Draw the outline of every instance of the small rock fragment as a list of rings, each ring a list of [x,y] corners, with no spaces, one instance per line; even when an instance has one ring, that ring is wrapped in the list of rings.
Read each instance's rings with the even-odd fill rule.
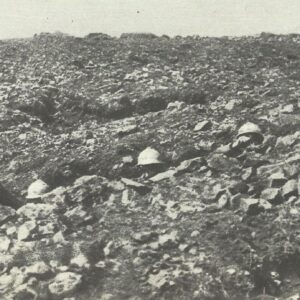
[[[215,150],[216,153],[225,154],[227,155],[231,150],[231,144],[225,144],[227,145],[222,145]]]
[[[130,179],[125,178],[121,178],[121,180],[125,185],[134,189],[138,192],[142,193],[146,193],[150,191],[151,189],[152,188],[145,185]]]
[[[176,169],[176,174],[174,174],[175,176],[181,174],[185,172],[191,172],[201,168],[202,166],[206,165],[206,163],[205,159],[198,157],[199,158],[195,158],[182,161],[178,167]]]
[[[270,202],[270,203],[275,205],[278,204],[282,203],[283,199],[280,192],[280,189],[276,188],[266,188],[268,189],[264,189],[261,194],[261,198]]]
[[[113,254],[115,249],[115,245],[114,241],[109,241],[103,249],[103,252],[106,257],[112,256]]]
[[[106,293],[107,294],[102,294],[100,300],[113,300],[117,297],[114,297],[112,294]]]
[[[158,243],[163,247],[167,247],[173,245],[177,243],[178,236],[178,232],[175,230],[174,230],[168,234],[164,234],[159,236],[159,239]]]
[[[180,244],[178,248],[179,248],[179,250],[183,252],[188,251],[186,250],[190,247],[189,246],[188,244]]]
[[[123,137],[130,134],[135,133],[138,129],[136,125],[134,124],[132,125],[127,125],[123,126],[117,130],[117,134],[121,137]]]
[[[270,186],[273,188],[277,188],[281,187],[286,183],[287,179],[284,174],[284,173],[279,171],[273,174],[269,177],[270,181]]]
[[[294,133],[296,134],[287,135],[282,137],[278,137],[276,142],[275,147],[291,147],[296,143],[299,138],[298,133]]]
[[[200,234],[201,233],[197,230],[194,230],[191,234],[191,238],[194,238],[199,236]]]
[[[236,274],[236,269],[232,268],[230,268],[226,270],[226,272],[227,274],[232,276],[232,275]]]
[[[98,178],[98,176],[96,175],[84,175],[86,176],[82,176],[76,179],[73,185],[76,186],[80,186],[88,183]]]
[[[296,163],[293,164],[286,164],[283,169],[284,169],[285,173],[286,174],[288,178],[293,178],[297,176],[299,173],[300,175],[300,159],[297,165]]]
[[[49,266],[47,265],[42,261],[36,263],[35,264],[30,266],[26,268],[26,273],[30,275],[34,275],[36,277],[41,279],[45,279],[47,276],[51,274],[51,270]]]
[[[64,237],[62,232],[60,231],[56,233],[53,237],[53,239],[52,237],[54,243],[56,243],[65,244],[66,242],[65,238]]]
[[[178,110],[183,108],[185,104],[184,102],[176,101],[172,102],[170,102],[167,107],[168,110],[174,110],[174,109]]]
[[[159,289],[163,288],[164,286],[168,284],[170,280],[169,278],[169,274],[168,270],[160,270],[158,274],[150,274],[148,281],[148,283],[149,283]]]
[[[264,210],[268,210],[272,208],[272,204],[268,201],[263,199],[260,199],[259,202],[259,207],[263,208]]]
[[[70,264],[71,266],[75,266],[81,268],[89,268],[90,266],[89,262],[86,256],[81,253],[82,254],[80,254],[75,257],[71,259]]]
[[[0,253],[4,253],[8,251],[9,247],[10,247],[11,241],[8,237],[4,236],[0,236]]]
[[[252,167],[248,167],[248,168],[243,169],[241,176],[241,177],[244,181],[248,181],[250,179],[254,172]]]
[[[228,101],[224,107],[226,111],[227,110],[230,111],[234,109],[235,106],[239,103],[238,100],[234,99],[232,99]]]
[[[131,155],[126,156],[122,157],[122,162],[125,164],[129,164],[133,163],[134,159]]]
[[[210,129],[212,125],[210,121],[203,121],[198,123],[197,123],[195,127],[194,126],[194,131],[205,131]]]
[[[28,239],[34,230],[36,229],[37,225],[35,221],[28,221],[19,227],[17,235],[18,240],[21,241]]]
[[[153,182],[157,182],[167,179],[171,178],[176,174],[176,170],[167,170],[167,171],[160,173],[150,178],[149,180]]]
[[[258,199],[248,198],[242,198],[240,202],[240,208],[245,212],[252,215],[253,214],[255,214],[259,212],[258,208],[259,206],[259,201]]]
[[[14,232],[15,234],[17,230],[15,226],[11,226],[6,229],[6,234],[9,236],[14,234]]]
[[[136,241],[143,243],[149,242],[154,240],[158,236],[157,233],[153,232],[139,232],[141,233],[136,233],[132,235],[132,238]]]
[[[69,210],[63,215],[68,218],[69,222],[76,226],[78,226],[86,221],[86,218],[89,217],[87,213],[83,208],[82,206],[77,206],[72,209]]]
[[[287,199],[288,198],[291,196],[298,196],[298,183],[296,179],[292,179],[288,181],[287,181],[282,188],[282,193],[283,197]]]
[[[292,113],[294,112],[294,108],[293,104],[287,104],[289,105],[285,105],[281,110],[281,113]]]
[[[218,208],[225,208],[227,206],[229,199],[228,195],[225,193],[221,195],[218,200]]]

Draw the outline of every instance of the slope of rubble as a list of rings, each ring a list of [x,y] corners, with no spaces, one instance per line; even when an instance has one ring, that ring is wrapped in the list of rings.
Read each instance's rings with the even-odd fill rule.
[[[300,299],[300,142],[300,35],[276,35],[264,33],[258,36],[233,38],[181,37],[156,36],[151,34],[125,34],[118,38],[96,33],[81,38],[60,34],[41,33],[32,38],[0,41],[0,298],[20,300],[145,299],[188,299],[211,300],[272,299],[293,300]],[[149,146],[160,153],[162,164],[150,167],[137,165],[138,155]],[[37,179],[44,181],[49,189],[37,199],[26,199],[28,186]],[[256,133],[240,134],[245,123],[258,129]]]

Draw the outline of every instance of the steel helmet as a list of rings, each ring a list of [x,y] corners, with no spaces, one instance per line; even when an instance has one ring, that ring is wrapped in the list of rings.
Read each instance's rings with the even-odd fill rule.
[[[150,147],[148,147],[140,153],[138,157],[138,165],[147,165],[158,164],[162,164],[163,162],[159,160],[160,155],[158,151]]]
[[[263,136],[261,130],[258,125],[255,124],[251,122],[248,122],[243,125],[242,125],[238,131],[238,137],[243,136],[255,136],[259,142],[262,142],[263,138]]]
[[[47,192],[48,192],[49,188],[49,187],[45,182],[40,179],[39,179],[35,181],[28,187],[27,196],[26,198],[29,199],[35,199],[40,197]]]

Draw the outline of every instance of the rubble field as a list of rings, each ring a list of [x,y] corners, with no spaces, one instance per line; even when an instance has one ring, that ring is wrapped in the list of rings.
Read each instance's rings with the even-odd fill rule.
[[[262,299],[300,300],[300,64],[300,34],[275,35],[266,32],[256,36],[214,38],[194,36],[180,37],[157,36],[150,34],[125,34],[118,38],[95,32],[81,38],[58,33],[40,33],[31,38],[0,40],[0,298],[4,300],[111,300],[173,299],[224,300]]]

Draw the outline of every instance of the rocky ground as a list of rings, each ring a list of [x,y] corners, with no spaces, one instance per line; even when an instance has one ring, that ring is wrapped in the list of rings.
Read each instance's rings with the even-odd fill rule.
[[[300,298],[300,176],[300,35],[279,36],[265,33],[254,37],[228,38],[175,37],[147,35],[124,35],[116,39],[103,34],[91,34],[83,38],[44,33],[29,39],[0,41],[0,159],[0,299],[39,299],[64,300],[99,299],[194,299],[207,300],[274,299],[295,300]],[[160,152],[163,163],[151,168],[137,165],[138,154],[149,146]],[[48,191],[36,200],[26,199],[28,185],[40,178],[48,185]],[[239,135],[240,128],[247,122],[257,125],[260,133]]]

